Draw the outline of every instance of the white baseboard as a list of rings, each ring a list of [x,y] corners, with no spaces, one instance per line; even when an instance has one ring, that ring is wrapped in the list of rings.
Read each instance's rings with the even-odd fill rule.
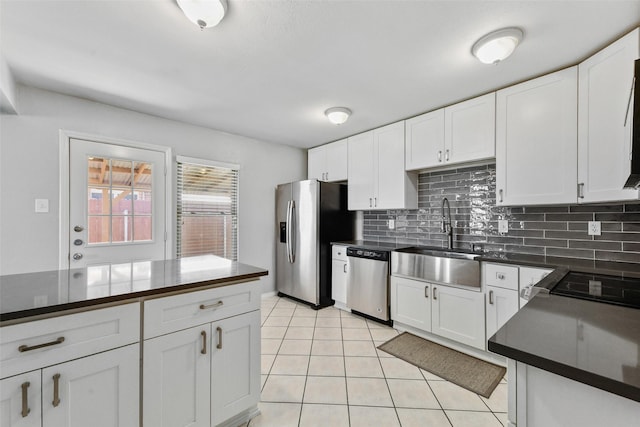
[[[261,298],[265,298],[275,296],[277,295],[277,291],[272,291],[268,292],[262,293]]]

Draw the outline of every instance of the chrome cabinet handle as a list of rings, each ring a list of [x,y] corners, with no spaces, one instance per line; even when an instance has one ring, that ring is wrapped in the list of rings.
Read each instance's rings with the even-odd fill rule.
[[[445,151],[445,161],[447,161],[448,163],[449,159],[449,154],[450,150],[448,149],[446,150]]]
[[[438,162],[442,162],[442,152],[440,149],[438,152]]]
[[[494,304],[493,294],[493,290],[490,290],[489,293],[489,304],[492,305]]]
[[[425,286],[424,294],[425,298],[429,298],[429,287],[427,286]]]
[[[222,329],[221,327],[217,327],[218,339],[217,349],[222,349]]]
[[[374,207],[377,207],[377,198],[378,197],[374,198]]]
[[[198,307],[202,310],[210,309],[215,308],[222,307],[224,303],[221,299],[220,301],[217,302],[212,304],[206,305],[202,304]]]
[[[503,191],[501,188],[499,191],[499,202],[502,203],[503,201]]]
[[[23,418],[27,416],[30,412],[30,410],[28,406],[28,387],[30,386],[30,382],[26,382],[22,384],[21,383],[22,399],[22,406],[21,415]]]
[[[66,338],[62,337],[59,337],[53,341],[45,343],[32,346],[22,345],[18,347],[18,351],[21,352],[25,352],[42,348],[59,344],[64,342]]]
[[[372,207],[372,198],[369,198],[369,207]]]
[[[578,183],[578,198],[584,198],[584,183]]]
[[[347,263],[343,264],[343,272],[346,273],[347,273],[347,264],[345,264]]]
[[[53,376],[54,385],[52,406],[56,407],[60,404],[59,391],[59,384],[60,374],[58,373]]]
[[[328,181],[328,172],[326,172],[325,175],[325,181]]]
[[[201,331],[201,335],[202,337],[203,343],[201,351],[201,354],[206,354],[207,344],[207,336],[206,331]]]
[[[433,290],[433,299],[436,300],[437,300],[436,289],[438,288],[434,287]]]
[[[502,273],[496,273],[496,278],[500,280],[504,280],[505,279],[505,275]]]

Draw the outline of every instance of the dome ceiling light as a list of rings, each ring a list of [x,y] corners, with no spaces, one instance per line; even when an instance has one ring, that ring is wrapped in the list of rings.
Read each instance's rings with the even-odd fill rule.
[[[225,15],[227,8],[227,0],[176,0],[178,5],[189,20],[200,27],[200,29],[209,28],[218,25]]]
[[[522,40],[524,35],[522,30],[518,28],[513,27],[511,28],[506,28],[494,31],[480,38],[472,47],[472,54],[483,63],[488,64],[495,64],[505,59],[510,56]]]
[[[342,124],[347,121],[352,112],[350,109],[343,107],[333,107],[325,110],[325,115],[332,124],[338,125]]]

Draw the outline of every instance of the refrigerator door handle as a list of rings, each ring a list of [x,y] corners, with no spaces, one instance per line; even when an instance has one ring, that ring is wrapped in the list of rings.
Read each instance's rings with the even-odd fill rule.
[[[296,229],[295,224],[296,218],[295,209],[295,202],[292,199],[290,207],[290,228],[289,226],[290,234],[289,244],[290,256],[290,262],[295,264],[296,252],[295,254],[296,240],[297,236],[296,235]]]
[[[291,207],[292,201],[287,201],[286,222],[286,248],[287,258],[290,264],[292,263],[291,254]]]

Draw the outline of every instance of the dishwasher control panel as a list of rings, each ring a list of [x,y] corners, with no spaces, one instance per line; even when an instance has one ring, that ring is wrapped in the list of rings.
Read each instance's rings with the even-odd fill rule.
[[[389,251],[370,250],[354,247],[347,247],[347,256],[350,257],[364,258],[369,259],[381,261],[389,261]]]

